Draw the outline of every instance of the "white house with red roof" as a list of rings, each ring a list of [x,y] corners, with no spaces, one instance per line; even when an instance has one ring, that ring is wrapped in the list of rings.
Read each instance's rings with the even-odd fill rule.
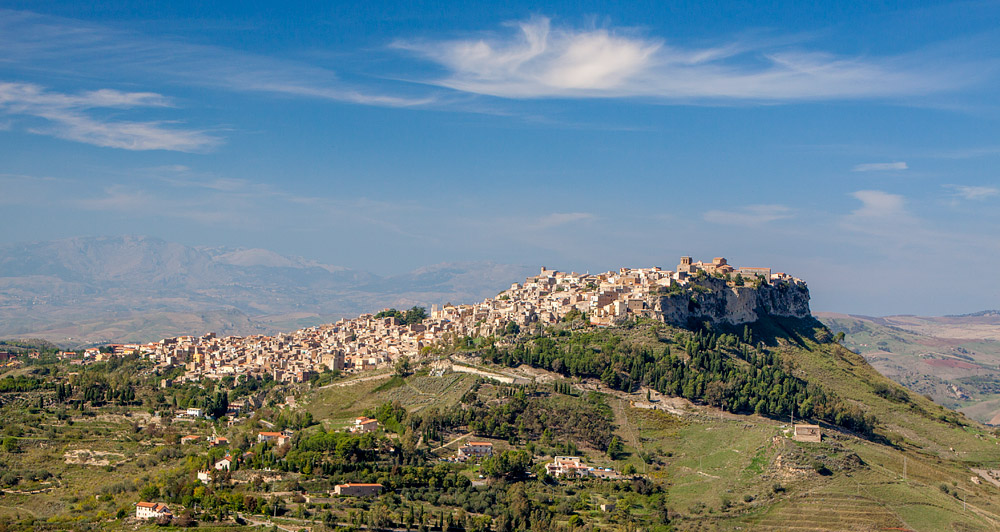
[[[141,519],[147,519],[158,518],[162,516],[168,516],[173,517],[169,509],[165,504],[149,502],[138,502],[135,504],[136,508],[136,518]]]

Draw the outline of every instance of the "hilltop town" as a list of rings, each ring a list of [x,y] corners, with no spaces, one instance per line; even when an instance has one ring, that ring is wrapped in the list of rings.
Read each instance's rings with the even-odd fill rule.
[[[689,302],[708,297],[731,298],[709,304],[724,322],[739,323],[756,320],[757,293],[762,287],[795,288],[809,296],[803,280],[762,267],[733,267],[722,256],[705,263],[683,256],[675,271],[653,268],[624,268],[599,274],[563,272],[542,267],[539,274],[514,284],[494,297],[475,304],[433,306],[428,317],[419,308],[416,316],[389,310],[273,336],[218,337],[214,334],[169,338],[150,344],[116,346],[116,353],[141,354],[165,366],[186,365],[185,379],[192,380],[230,376],[270,374],[276,381],[302,382],[327,369],[351,372],[371,370],[389,365],[401,357],[417,358],[449,336],[508,336],[524,328],[555,323],[567,317],[584,319],[594,326],[610,326],[636,316],[675,323],[690,313],[698,314]],[[768,312],[782,314],[773,308],[773,298],[767,298]],[[789,312],[802,315],[801,308]]]

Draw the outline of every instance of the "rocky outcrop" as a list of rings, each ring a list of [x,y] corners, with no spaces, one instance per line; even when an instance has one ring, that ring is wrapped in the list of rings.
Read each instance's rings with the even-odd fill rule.
[[[735,325],[754,322],[768,316],[805,318],[810,316],[808,287],[802,281],[776,281],[758,286],[733,286],[720,278],[708,277],[698,280],[692,279],[688,284],[665,294],[651,296],[650,306],[654,311],[655,317],[667,323],[685,327],[693,323],[709,322],[714,325],[721,324]]]

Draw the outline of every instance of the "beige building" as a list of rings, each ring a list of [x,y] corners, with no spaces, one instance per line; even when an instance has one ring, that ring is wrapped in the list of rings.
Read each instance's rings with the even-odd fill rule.
[[[493,455],[493,444],[489,442],[483,442],[471,441],[458,449],[457,456],[460,460],[466,460],[470,458],[478,458],[489,457]]]
[[[821,442],[822,435],[821,430],[819,425],[801,424],[795,424],[793,430],[793,438],[795,441],[806,442]]]

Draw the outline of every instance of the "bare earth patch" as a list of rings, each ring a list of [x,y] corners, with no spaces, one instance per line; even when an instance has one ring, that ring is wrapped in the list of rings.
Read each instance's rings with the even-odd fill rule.
[[[64,455],[65,463],[69,464],[99,466],[117,465],[125,461],[125,456],[119,453],[100,451],[95,451],[87,449],[68,450]]]

